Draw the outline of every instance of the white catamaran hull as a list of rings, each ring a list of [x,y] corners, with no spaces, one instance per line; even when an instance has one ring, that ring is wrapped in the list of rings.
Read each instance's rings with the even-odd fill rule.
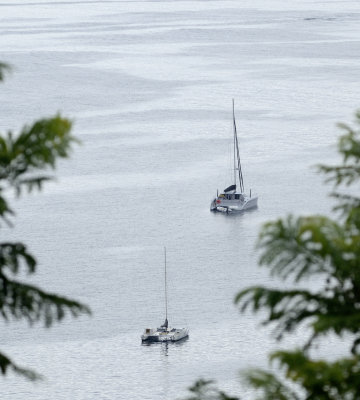
[[[210,209],[212,211],[226,212],[239,211],[237,212],[248,210],[257,207],[257,202],[258,198],[256,197],[246,197],[242,200],[230,200],[222,198],[217,197],[211,202]]]
[[[141,336],[142,342],[175,342],[183,339],[187,337],[189,333],[187,328],[175,329],[176,328],[164,330],[160,328],[158,330],[152,329],[146,329],[143,335]]]

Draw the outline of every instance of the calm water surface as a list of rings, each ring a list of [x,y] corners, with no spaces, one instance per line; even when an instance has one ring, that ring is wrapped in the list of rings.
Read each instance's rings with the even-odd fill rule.
[[[0,380],[0,398],[6,400],[176,399],[184,395],[188,386],[199,377],[218,379],[221,388],[238,393],[238,370],[250,366],[266,366],[266,353],[277,345],[265,329],[259,329],[257,316],[239,315],[232,301],[238,290],[252,284],[273,284],[265,269],[259,269],[254,245],[262,222],[288,214],[329,213],[331,207],[326,188],[311,166],[319,162],[333,162],[335,157],[336,122],[349,122],[359,102],[360,9],[357,1],[163,1],[0,1],[0,37],[1,59],[14,65],[14,72],[1,87],[0,131],[17,130],[36,118],[51,115],[58,111],[74,120],[73,133],[82,140],[69,161],[60,163],[57,182],[48,185],[42,194],[35,194],[16,202],[16,227],[3,233],[3,237],[26,241],[38,259],[40,269],[30,281],[50,290],[85,301],[93,310],[93,317],[67,321],[49,330],[20,323],[1,324],[1,349],[14,357],[19,364],[32,367],[48,378],[36,385],[11,376]],[[245,214],[229,216],[209,213],[209,204],[217,190],[230,183],[231,99],[235,101],[246,190],[259,193],[259,209]],[[170,294],[169,319],[174,326],[189,325],[190,339],[173,345],[140,345],[142,329],[164,322],[163,277],[163,246],[167,246]],[[292,345],[302,340],[300,333],[287,341]],[[240,392],[251,400],[252,392]]]

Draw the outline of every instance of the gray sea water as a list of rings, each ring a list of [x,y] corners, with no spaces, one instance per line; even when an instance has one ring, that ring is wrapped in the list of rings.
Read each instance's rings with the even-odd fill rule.
[[[350,122],[359,103],[360,6],[358,1],[274,0],[168,1],[4,0],[0,2],[0,60],[13,64],[13,72],[1,86],[0,132],[19,131],[23,125],[58,112],[74,121],[73,133],[83,144],[75,146],[71,159],[60,163],[56,171],[57,181],[48,185],[43,192],[16,201],[15,228],[2,230],[2,238],[25,241],[39,261],[37,276],[26,279],[49,290],[81,300],[91,306],[94,316],[67,321],[48,330],[19,323],[1,323],[0,349],[12,356],[17,363],[35,369],[47,379],[35,385],[12,375],[0,380],[0,399],[8,400],[178,399],[186,394],[186,389],[199,377],[217,379],[221,388],[249,399],[254,395],[249,389],[239,389],[238,370],[252,366],[267,366],[266,354],[277,346],[268,329],[260,328],[258,316],[239,314],[232,302],[238,290],[252,284],[276,284],[264,268],[257,267],[258,254],[253,248],[263,222],[291,213],[302,214],[330,213],[329,187],[325,187],[312,165],[336,161],[337,121]],[[231,99],[235,102],[245,187],[259,194],[259,209],[245,214],[227,215],[209,213],[209,205],[215,193],[231,183],[230,157],[232,128]],[[163,272],[163,247],[167,246],[169,282],[169,321],[175,326],[187,325],[190,329],[190,339],[179,344],[142,346],[139,339],[144,328],[164,322]],[[297,345],[302,339],[300,332],[287,340],[290,345]]]

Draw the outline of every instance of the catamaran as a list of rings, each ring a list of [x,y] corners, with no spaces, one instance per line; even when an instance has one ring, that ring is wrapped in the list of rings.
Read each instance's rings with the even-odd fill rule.
[[[229,213],[235,211],[245,211],[257,207],[258,197],[251,194],[251,189],[249,195],[245,193],[241,164],[237,132],[234,107],[234,99],[233,101],[233,131],[234,135],[233,140],[234,178],[234,183],[225,189],[224,189],[223,193],[217,193],[216,197],[212,201],[210,207],[210,211],[217,211]],[[239,181],[239,190],[237,190],[237,181]]]
[[[165,266],[164,270],[165,276],[165,320],[163,324],[158,328],[146,328],[144,332],[141,337],[142,342],[175,342],[185,338],[189,336],[189,332],[188,328],[173,328],[169,327],[168,318],[168,311],[167,288],[167,277],[166,254],[166,247],[164,248],[165,262]]]

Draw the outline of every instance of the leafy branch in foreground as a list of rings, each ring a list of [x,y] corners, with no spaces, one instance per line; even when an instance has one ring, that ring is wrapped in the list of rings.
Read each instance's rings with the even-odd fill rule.
[[[188,389],[193,395],[185,400],[240,400],[236,397],[230,397],[223,392],[217,389],[214,385],[214,381],[210,380],[206,380],[200,379],[192,386]]]
[[[2,62],[0,62],[0,82],[4,80],[5,74],[10,72],[11,70],[11,69],[10,65]]]
[[[349,185],[354,183],[360,179],[360,110],[354,115],[356,116],[355,123],[359,128],[356,130],[346,124],[339,124],[340,128],[345,131],[345,135],[341,136],[338,145],[339,151],[343,157],[343,164],[339,166],[333,166],[319,165],[319,171],[329,175],[327,182],[332,182],[337,186],[341,184]]]
[[[292,332],[305,324],[310,328],[308,340],[298,350],[273,352],[270,356],[271,363],[276,365],[278,370],[277,374],[257,369],[242,373],[245,382],[262,394],[257,399],[268,400],[278,399],[285,400],[360,400],[360,208],[359,187],[354,185],[360,180],[360,112],[356,116],[356,130],[344,124],[339,126],[346,131],[339,141],[339,151],[344,160],[340,166],[319,166],[319,171],[327,175],[327,182],[333,183],[337,188],[352,185],[352,192],[343,194],[336,192],[331,195],[339,202],[334,210],[342,211],[337,221],[324,216],[295,217],[291,216],[265,224],[260,234],[257,247],[261,251],[260,264],[269,267],[271,275],[283,281],[293,282],[294,286],[285,289],[255,286],[244,289],[236,296],[235,301],[242,313],[250,309],[253,313],[261,311],[266,313],[262,324],[275,326],[276,339],[281,340],[285,334]],[[339,337],[349,333],[349,357],[330,362],[326,360],[314,359],[310,354],[314,341],[331,333]],[[306,284],[310,280],[314,280],[318,284],[311,291]],[[297,287],[302,282],[306,282],[302,288]],[[199,396],[191,400],[200,400]]]
[[[10,370],[30,380],[38,380],[44,378],[39,374],[35,372],[28,369],[25,369],[18,366],[14,363],[6,356],[5,355],[0,353],[0,369],[2,374],[4,375]]]
[[[0,220],[11,226],[10,219],[14,214],[4,193],[12,189],[18,197],[23,193],[23,188],[29,191],[42,188],[42,184],[52,178],[48,171],[55,168],[58,159],[68,157],[71,149],[71,144],[77,140],[70,134],[71,124],[69,120],[57,115],[51,118],[42,119],[29,126],[24,127],[19,135],[15,136],[12,132],[0,136]],[[42,321],[45,327],[50,327],[53,323],[61,321],[67,315],[77,317],[82,314],[91,314],[89,307],[79,302],[47,292],[37,287],[17,281],[15,277],[22,271],[32,274],[36,272],[36,259],[22,242],[2,242],[0,246],[0,316],[6,321],[25,319],[31,325]],[[41,378],[38,374],[30,370],[18,366],[5,355],[0,353],[0,371],[4,375],[10,370],[31,380]],[[9,69],[7,64],[0,63],[0,82],[3,78],[4,72]]]
[[[286,400],[300,400],[300,397],[289,387],[277,377],[270,373],[260,370],[255,369],[244,372],[242,378],[244,383],[256,389],[261,389],[264,393],[264,397],[260,397],[259,400],[263,398],[267,399]]]

